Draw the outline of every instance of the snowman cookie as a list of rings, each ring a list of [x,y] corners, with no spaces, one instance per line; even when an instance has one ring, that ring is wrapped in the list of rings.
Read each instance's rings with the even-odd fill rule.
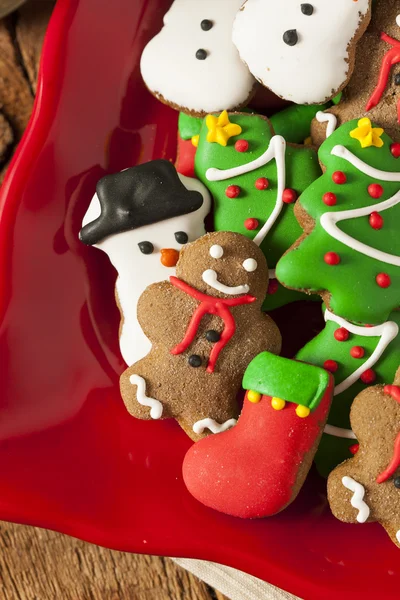
[[[268,284],[268,269],[266,259],[258,246],[244,236],[229,232],[215,232],[183,247],[177,267],[176,276],[148,287],[138,302],[138,320],[144,332],[153,345],[147,356],[127,369],[121,377],[120,384],[122,397],[130,414],[141,419],[174,418],[194,441],[210,432],[214,433],[223,431],[235,424],[238,414],[237,397],[244,372],[249,362],[264,349],[278,354],[281,344],[280,334],[272,319],[260,311]]]
[[[139,297],[149,284],[166,279],[173,274],[183,245],[200,237],[205,233],[204,220],[210,209],[211,201],[207,189],[197,180],[178,175],[172,164],[165,160],[158,160],[127,169],[119,173],[105,176],[98,182],[95,194],[83,220],[80,238],[83,243],[97,247],[107,253],[118,274],[116,285],[116,295],[121,314],[120,349],[125,362],[129,365],[146,355],[151,348],[151,344],[140,327],[136,314]]]
[[[237,50],[232,42],[232,26],[234,18],[244,0],[176,0],[164,18],[164,28],[146,45],[141,58],[141,73],[147,87],[160,101],[194,116],[200,116],[225,109],[234,109],[246,105],[255,91],[256,82],[240,58]]]
[[[300,104],[311,104],[323,102],[334,97],[345,86],[351,75],[354,65],[354,56],[357,43],[367,28],[370,18],[371,0],[313,0],[309,3],[303,3],[299,0],[247,0],[235,19],[233,30],[233,40],[243,61],[258,81],[282,98]]]

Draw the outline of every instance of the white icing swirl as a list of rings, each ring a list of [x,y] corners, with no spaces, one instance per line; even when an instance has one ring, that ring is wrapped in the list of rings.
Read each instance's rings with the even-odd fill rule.
[[[236,425],[237,421],[236,419],[232,418],[221,424],[213,419],[209,418],[205,418],[194,423],[193,427],[193,431],[198,435],[202,434],[205,429],[208,429],[214,434],[223,432],[231,428]]]
[[[157,400],[146,395],[146,385],[145,380],[140,376],[135,374],[130,376],[130,383],[137,386],[137,400],[142,406],[151,407],[150,413],[151,419],[158,419],[162,417],[163,407],[161,402]]]
[[[245,294],[249,292],[249,287],[247,284],[235,286],[228,286],[218,281],[218,276],[215,270],[211,269],[205,270],[202,275],[202,278],[205,283],[214,289],[222,293],[229,295],[236,295]]]
[[[330,113],[326,113],[319,110],[316,114],[316,118],[320,123],[327,122],[326,137],[327,138],[331,135],[332,135],[336,128],[337,124],[337,118],[334,114]]]
[[[358,514],[356,518],[358,523],[365,523],[369,517],[370,511],[369,507],[364,500],[365,493],[365,489],[360,483],[356,482],[353,478],[346,476],[342,477],[342,484],[348,489],[354,493],[351,499],[351,504],[354,508],[358,510]]]

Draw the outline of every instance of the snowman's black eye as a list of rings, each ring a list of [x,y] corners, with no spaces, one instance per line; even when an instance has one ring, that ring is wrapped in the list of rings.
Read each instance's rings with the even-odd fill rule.
[[[398,477],[395,477],[393,481],[394,485],[397,489],[400,489],[400,476],[396,476]]]
[[[301,11],[304,15],[309,16],[310,16],[313,14],[314,8],[311,4],[307,3],[303,3],[302,5],[301,3]]]
[[[143,254],[148,255],[153,253],[154,249],[154,247],[152,243],[147,241],[143,241],[138,244],[140,250]]]
[[[175,238],[178,244],[186,244],[188,241],[188,236],[185,232],[181,231],[175,233]]]
[[[294,46],[297,44],[298,40],[298,35],[296,29],[295,29],[284,31],[283,38],[284,43],[290,46]]]
[[[213,23],[212,21],[208,19],[205,19],[201,21],[201,29],[204,31],[208,31],[213,27]]]

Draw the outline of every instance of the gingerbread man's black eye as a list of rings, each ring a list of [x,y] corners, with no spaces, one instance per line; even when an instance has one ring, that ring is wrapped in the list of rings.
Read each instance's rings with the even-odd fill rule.
[[[396,74],[394,79],[395,85],[400,85],[400,73]]]
[[[186,244],[188,241],[188,236],[185,232],[181,231],[175,233],[175,238],[178,244]]]
[[[152,254],[154,250],[154,247],[152,243],[147,241],[143,241],[145,242],[140,242],[138,245],[141,252],[146,255]]]
[[[393,481],[394,485],[397,489],[400,489],[400,476],[396,476],[398,477],[395,477]]]

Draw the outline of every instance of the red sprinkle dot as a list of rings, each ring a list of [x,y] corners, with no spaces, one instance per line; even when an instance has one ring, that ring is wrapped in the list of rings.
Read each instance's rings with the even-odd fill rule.
[[[392,154],[395,158],[399,158],[400,156],[400,143],[394,143],[390,146],[390,150]]]
[[[372,384],[376,379],[376,372],[371,369],[367,369],[361,376],[360,378],[363,383],[368,384]]]
[[[349,448],[350,453],[354,455],[358,452],[359,448],[359,443],[358,443],[351,445]]]
[[[245,220],[244,225],[247,230],[252,231],[257,229],[259,225],[259,221],[257,219],[253,218],[249,218]]]
[[[341,261],[340,257],[337,253],[333,252],[329,252],[325,254],[324,259],[325,263],[331,266],[333,266],[338,265]]]
[[[379,199],[383,194],[384,192],[383,187],[379,184],[374,183],[376,184],[370,184],[368,187],[368,192],[371,197],[375,199]]]
[[[389,275],[385,273],[379,273],[376,277],[376,282],[380,288],[388,288],[391,284],[391,279]]]
[[[339,185],[345,184],[347,180],[347,178],[344,172],[340,171],[337,171],[333,173],[332,178],[333,182]]]
[[[349,337],[349,331],[343,327],[336,329],[334,333],[334,336],[337,341],[342,342],[347,341]]]
[[[249,146],[248,140],[240,139],[236,141],[235,146],[236,151],[241,152],[245,152],[248,150]]]
[[[256,188],[261,191],[268,189],[269,185],[269,180],[266,178],[263,177],[256,180],[255,185]]]
[[[373,211],[369,217],[369,223],[372,228],[378,230],[382,228],[384,224],[384,220],[383,217],[378,213],[379,212]]]
[[[232,185],[228,186],[225,192],[226,196],[231,199],[236,198],[240,195],[241,189],[239,186],[235,185]]]
[[[338,369],[338,364],[336,361],[332,360],[329,359],[324,362],[323,367],[327,370],[332,373],[335,373]]]
[[[288,188],[284,190],[282,197],[283,202],[289,204],[295,202],[297,199],[298,195],[295,190]]]
[[[337,198],[335,194],[331,192],[328,192],[324,194],[322,198],[323,202],[328,206],[333,206],[337,204]]]
[[[271,295],[276,294],[279,288],[279,284],[278,280],[274,279],[270,279],[269,282],[268,287],[267,294]]]
[[[363,347],[359,346],[355,346],[351,348],[350,353],[351,356],[356,359],[360,359],[364,357],[365,353],[365,351]]]

